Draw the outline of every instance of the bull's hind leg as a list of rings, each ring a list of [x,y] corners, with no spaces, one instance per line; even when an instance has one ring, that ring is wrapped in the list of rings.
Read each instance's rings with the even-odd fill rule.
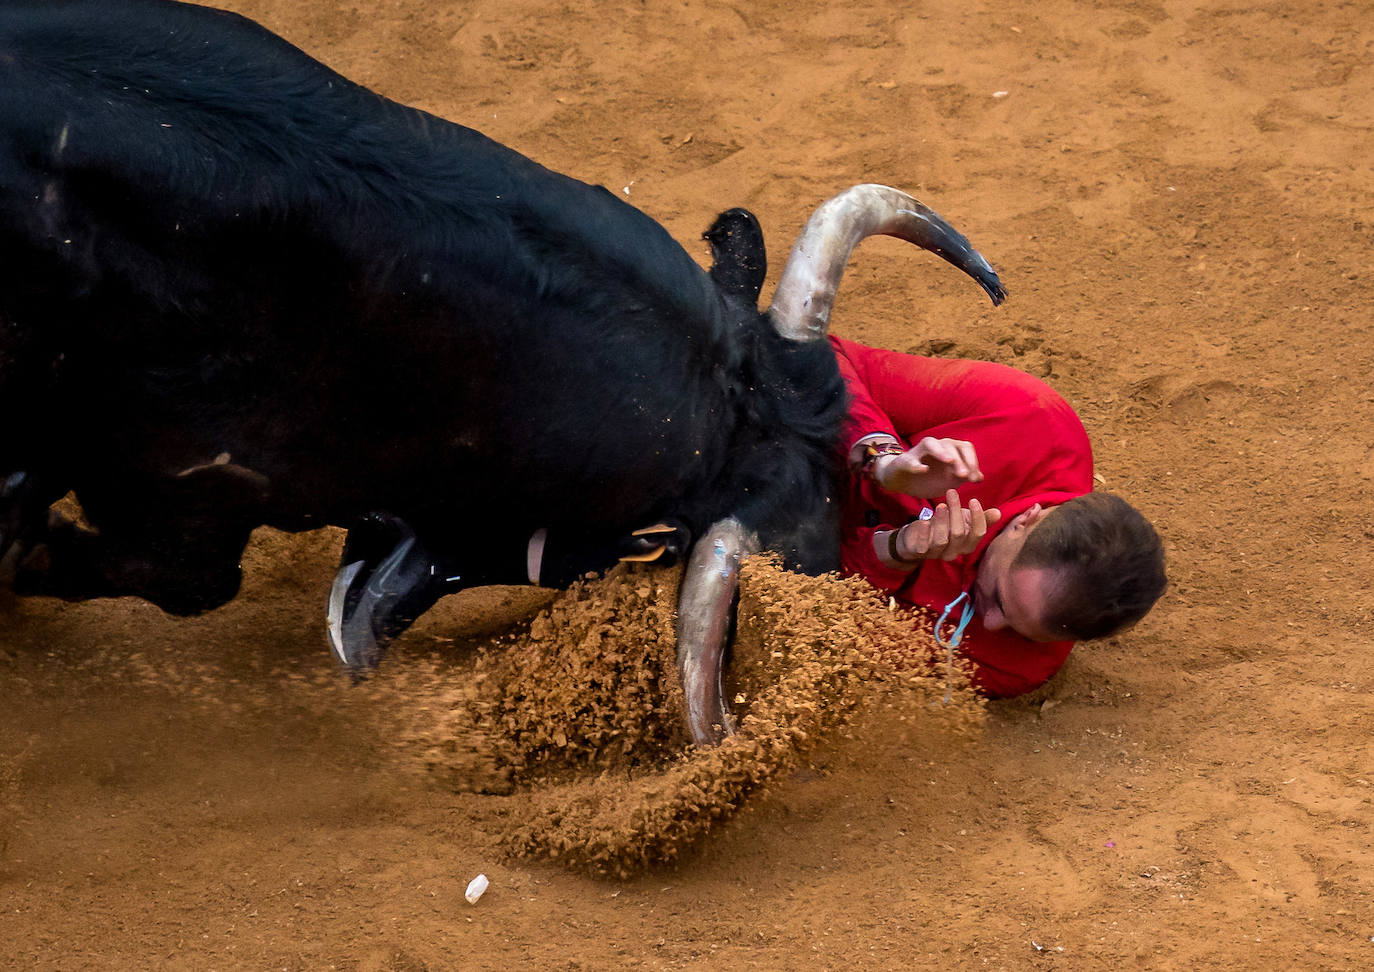
[[[78,495],[93,526],[78,524],[56,509],[44,509],[41,531],[31,523],[23,538],[23,550],[14,568],[13,588],[20,595],[49,596],[74,601],[117,596],[135,596],[147,600],[173,615],[194,615],[224,604],[236,595],[242,578],[239,563],[255,520],[240,508],[223,503],[222,491],[205,492],[199,482],[177,481],[163,488],[100,490]]]
[[[25,472],[16,472],[4,478],[0,485],[0,563],[11,565],[22,557],[46,533],[48,526],[48,509],[65,491],[39,476]]]
[[[204,524],[181,523],[183,531],[140,531],[134,536],[117,529],[90,530],[53,511],[47,531],[16,566],[13,585],[17,595],[48,596],[74,601],[103,597],[134,596],[148,600],[170,614],[182,616],[198,614],[224,604],[237,594],[241,579],[239,560],[249,537],[250,528],[225,529],[218,525],[208,530]]]
[[[358,676],[378,665],[387,646],[441,597],[466,588],[494,584],[522,584],[527,582],[526,548],[519,541],[509,542],[505,530],[487,534],[475,529],[457,542],[441,531],[437,544],[427,544],[409,524],[392,514],[370,513],[351,528],[328,600],[327,627],[331,648],[338,659]]]
[[[468,551],[464,556],[454,555],[452,542],[427,545],[410,525],[394,515],[374,512],[351,528],[328,600],[327,627],[331,647],[338,660],[359,676],[378,665],[387,646],[441,597],[466,588],[494,584],[538,583],[544,586],[564,587],[586,574],[607,570],[619,560],[651,561],[670,566],[689,547],[690,537],[685,525],[671,519],[610,542],[596,537],[538,530],[527,545],[503,529],[492,533],[472,532],[461,541]]]

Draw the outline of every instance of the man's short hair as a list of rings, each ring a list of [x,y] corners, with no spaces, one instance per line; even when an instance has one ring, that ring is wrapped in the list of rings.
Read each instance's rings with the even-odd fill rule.
[[[1063,633],[1067,639],[1082,640],[1105,637],[1132,625],[1145,616],[1167,587],[1162,541],[1153,527],[1140,512],[1115,494],[1093,492],[1053,507],[1028,535],[1011,568],[1028,567],[1051,568],[1067,571],[1043,621],[1050,631]]]

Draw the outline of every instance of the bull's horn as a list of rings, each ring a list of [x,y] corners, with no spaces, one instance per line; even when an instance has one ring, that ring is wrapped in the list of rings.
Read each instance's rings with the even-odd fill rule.
[[[740,563],[746,556],[759,550],[759,539],[736,519],[729,518],[718,522],[696,543],[687,566],[679,597],[677,663],[685,701],[686,722],[693,741],[700,746],[714,746],[734,730],[733,719],[725,703],[722,686],[724,653],[729,626],[730,611],[739,580]]]
[[[902,191],[873,183],[852,187],[822,204],[813,214],[792,249],[769,310],[781,335],[802,342],[824,337],[834,297],[845,266],[854,248],[869,235],[895,236],[935,253],[974,278],[997,306],[1007,295],[995,271],[964,237],[929,208]]]

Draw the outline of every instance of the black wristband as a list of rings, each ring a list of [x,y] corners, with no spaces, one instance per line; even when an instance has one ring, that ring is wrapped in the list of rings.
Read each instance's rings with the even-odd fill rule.
[[[893,529],[889,534],[888,545],[888,551],[890,559],[899,564],[911,566],[920,564],[922,557],[912,560],[904,558],[899,554],[898,547],[898,539],[902,528]]]

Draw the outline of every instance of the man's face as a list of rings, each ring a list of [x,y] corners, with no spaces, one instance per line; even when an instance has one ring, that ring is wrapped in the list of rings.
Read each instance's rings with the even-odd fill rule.
[[[974,602],[985,629],[992,631],[1008,628],[1032,641],[1043,642],[1063,640],[1063,636],[1053,633],[1043,621],[1059,589],[1062,571],[1045,567],[1012,567],[1031,530],[1044,518],[1048,511],[1036,504],[1013,519],[989,544],[980,562],[974,588]]]

